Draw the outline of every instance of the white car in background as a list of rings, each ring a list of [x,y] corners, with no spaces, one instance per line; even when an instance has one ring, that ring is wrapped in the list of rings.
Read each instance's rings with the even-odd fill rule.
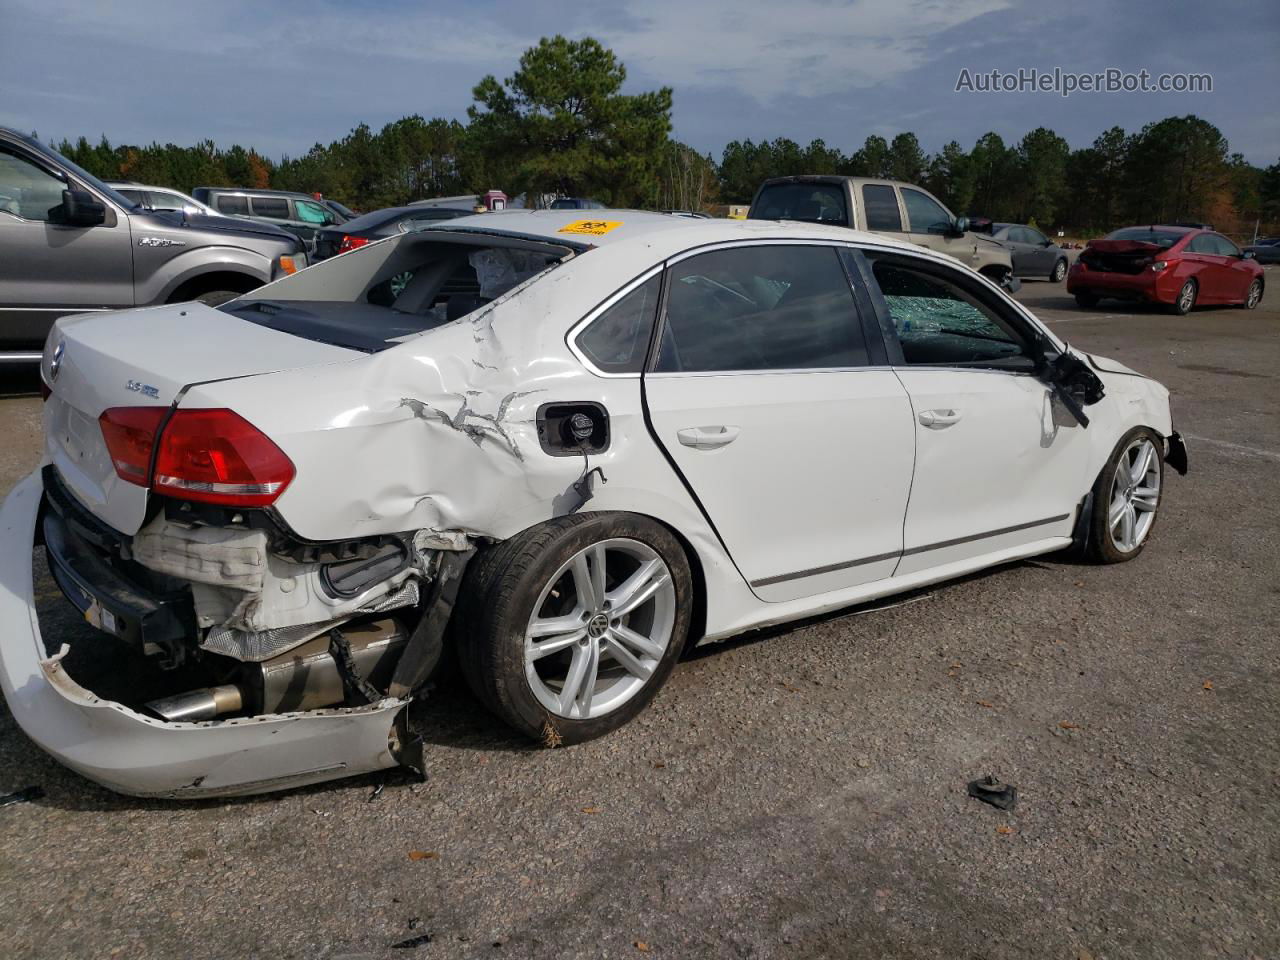
[[[140,184],[130,181],[104,181],[114,188],[116,192],[148,209],[155,210],[172,210],[181,211],[189,215],[198,215],[221,216],[217,211],[188,195],[169,187],[158,187]]]
[[[35,742],[80,773],[123,793],[186,797],[266,791],[418,761],[405,708],[430,677],[445,643],[457,643],[464,673],[482,702],[518,730],[551,743],[580,741],[615,730],[650,703],[686,646],[837,609],[1016,559],[1076,547],[1101,563],[1132,559],[1144,549],[1160,506],[1165,464],[1187,468],[1163,386],[1120,365],[1072,350],[991,282],[945,256],[870,234],[817,225],[688,219],[629,211],[515,211],[454,220],[364,246],[216,308],[194,303],[59,320],[45,347],[45,463],[10,494],[0,516],[0,679],[12,713]],[[92,641],[106,674],[77,667],[77,640],[43,634],[33,599],[32,543],[44,544],[51,572],[70,601],[103,633]]]

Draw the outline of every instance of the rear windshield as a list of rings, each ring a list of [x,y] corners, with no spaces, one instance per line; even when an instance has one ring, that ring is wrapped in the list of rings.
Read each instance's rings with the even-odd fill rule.
[[[849,222],[843,187],[836,183],[780,183],[763,186],[748,216],[754,219],[779,220],[783,219],[834,224],[847,226]]]
[[[333,258],[219,308],[254,323],[307,339],[374,353],[477,311],[517,286],[549,269],[571,254],[567,248],[512,240],[510,245],[477,236],[473,242],[449,242],[418,231]]]
[[[1186,235],[1185,231],[1165,231],[1144,227],[1132,227],[1121,229],[1113,232],[1105,238],[1109,240],[1121,240],[1154,244],[1164,248],[1171,247]]]

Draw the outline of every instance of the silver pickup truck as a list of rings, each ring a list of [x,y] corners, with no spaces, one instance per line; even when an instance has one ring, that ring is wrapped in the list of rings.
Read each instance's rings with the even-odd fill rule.
[[[188,215],[180,211],[156,211],[140,206],[35,139],[0,126],[0,362],[38,362],[46,335],[57,317],[70,314],[196,300],[215,305],[308,265],[298,237],[269,225],[213,216]]]
[[[835,175],[803,175],[767,179],[759,188],[748,212],[749,219],[796,220],[843,226],[874,233],[883,233],[949,255],[1008,290],[1016,290],[1021,284],[1014,278],[1010,253],[1001,243],[969,231],[967,218],[955,216],[929,192],[917,186],[896,181]]]

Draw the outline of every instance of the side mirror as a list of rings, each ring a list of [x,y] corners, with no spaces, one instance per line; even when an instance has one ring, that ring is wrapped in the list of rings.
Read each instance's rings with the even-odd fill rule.
[[[72,226],[92,226],[104,223],[106,216],[106,207],[86,191],[67,189],[62,192],[62,203],[49,211],[51,220],[56,223]]]
[[[967,232],[969,228],[969,221],[967,217],[961,216],[954,219],[952,226],[953,233],[957,236],[961,236]]]
[[[1255,255],[1254,251],[1242,251],[1241,258],[1246,260],[1251,259],[1255,259]]]
[[[1053,246],[1053,240],[1046,238],[1042,241],[1041,246],[1047,248]]]

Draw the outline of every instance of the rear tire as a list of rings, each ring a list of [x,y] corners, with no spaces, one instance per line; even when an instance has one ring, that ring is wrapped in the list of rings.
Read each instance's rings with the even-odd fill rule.
[[[242,294],[238,292],[225,290],[216,290],[201,294],[195,298],[195,302],[200,302],[211,307],[220,305],[228,302],[241,296]]]
[[[1049,278],[1052,283],[1060,283],[1065,277],[1067,272],[1068,266],[1066,259],[1059,259],[1055,264],[1055,266]]]
[[[1184,284],[1169,309],[1173,314],[1181,316],[1190,313],[1194,307],[1198,296],[1198,285],[1194,279],[1189,279]]]
[[[1076,293],[1075,300],[1078,306],[1085,309],[1091,309],[1096,307],[1101,299],[1096,295],[1084,293]]]
[[[1163,487],[1163,440],[1149,428],[1139,427],[1124,434],[1093,487],[1087,558],[1095,563],[1110,564],[1132,560],[1140,554],[1149,540],[1157,518]]]
[[[521,732],[549,745],[578,743],[613,732],[643,710],[665,682],[680,655],[688,632],[692,595],[691,571],[683,548],[666,527],[638,514],[611,512],[566,516],[536,526],[481,553],[469,566],[459,599],[456,633],[461,667],[470,687],[487,708]]]

